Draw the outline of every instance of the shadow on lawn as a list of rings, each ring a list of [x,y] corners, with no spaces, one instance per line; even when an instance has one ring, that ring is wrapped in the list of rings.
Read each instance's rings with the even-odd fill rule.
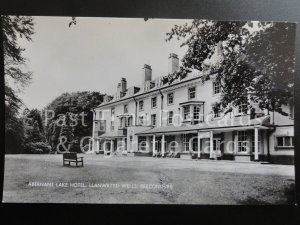
[[[283,198],[283,199],[276,202],[274,204],[275,204],[294,205],[295,203],[295,185],[296,184],[292,183],[283,190],[284,197]],[[244,200],[242,200],[238,202],[239,204],[246,205],[269,205],[273,204],[267,201],[261,200],[263,199],[257,199],[252,197],[248,197]]]

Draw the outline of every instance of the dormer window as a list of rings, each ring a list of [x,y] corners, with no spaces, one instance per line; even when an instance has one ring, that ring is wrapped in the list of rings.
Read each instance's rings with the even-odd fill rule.
[[[238,114],[247,114],[248,107],[247,104],[242,104],[238,106]]]
[[[195,99],[196,95],[196,87],[192,87],[188,89],[188,98],[189,100],[194,99]]]

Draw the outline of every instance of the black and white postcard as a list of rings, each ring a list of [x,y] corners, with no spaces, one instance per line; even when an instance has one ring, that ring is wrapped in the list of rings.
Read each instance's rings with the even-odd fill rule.
[[[198,19],[177,19],[81,17],[15,16],[2,15],[5,83],[5,160],[3,194],[3,202],[24,203],[166,204],[245,205],[295,205],[294,133],[294,123],[295,23],[264,21],[225,21]]]

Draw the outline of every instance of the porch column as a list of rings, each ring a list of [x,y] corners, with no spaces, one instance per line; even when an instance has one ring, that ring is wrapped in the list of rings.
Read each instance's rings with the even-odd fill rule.
[[[89,151],[91,151],[91,139],[89,139]]]
[[[96,152],[100,151],[99,150],[99,140],[96,140]]]
[[[161,148],[162,152],[162,158],[165,154],[165,136],[166,135],[162,134],[162,143],[160,144],[162,144]]]
[[[213,158],[213,131],[210,131],[210,158]]]
[[[200,133],[198,130],[198,146],[197,144],[198,152],[198,157],[199,159],[201,154],[200,151],[200,144],[201,138],[200,137]]]
[[[95,133],[96,125],[94,120],[96,120],[96,114],[94,111],[93,116],[93,122],[92,133],[93,131],[92,136],[92,149],[93,151],[95,147],[95,143],[94,143],[96,135]],[[89,151],[91,151],[90,145],[89,147]]]
[[[153,144],[152,142],[153,146],[152,149],[153,147],[153,156],[154,156],[156,152],[155,147],[155,135],[153,135]]]
[[[113,153],[113,140],[111,140],[110,143],[110,152]]]
[[[259,160],[258,151],[258,127],[255,127],[254,130],[254,160],[257,161]]]
[[[123,145],[123,150],[127,150],[126,145],[125,138],[122,139]]]

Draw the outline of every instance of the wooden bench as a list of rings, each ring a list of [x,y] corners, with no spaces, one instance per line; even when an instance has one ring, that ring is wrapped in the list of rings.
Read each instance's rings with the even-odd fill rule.
[[[83,167],[83,157],[77,157],[77,153],[73,152],[68,152],[70,153],[63,153],[63,166],[71,166],[71,163],[75,163],[76,167],[78,167],[78,164],[81,164],[81,167]]]

